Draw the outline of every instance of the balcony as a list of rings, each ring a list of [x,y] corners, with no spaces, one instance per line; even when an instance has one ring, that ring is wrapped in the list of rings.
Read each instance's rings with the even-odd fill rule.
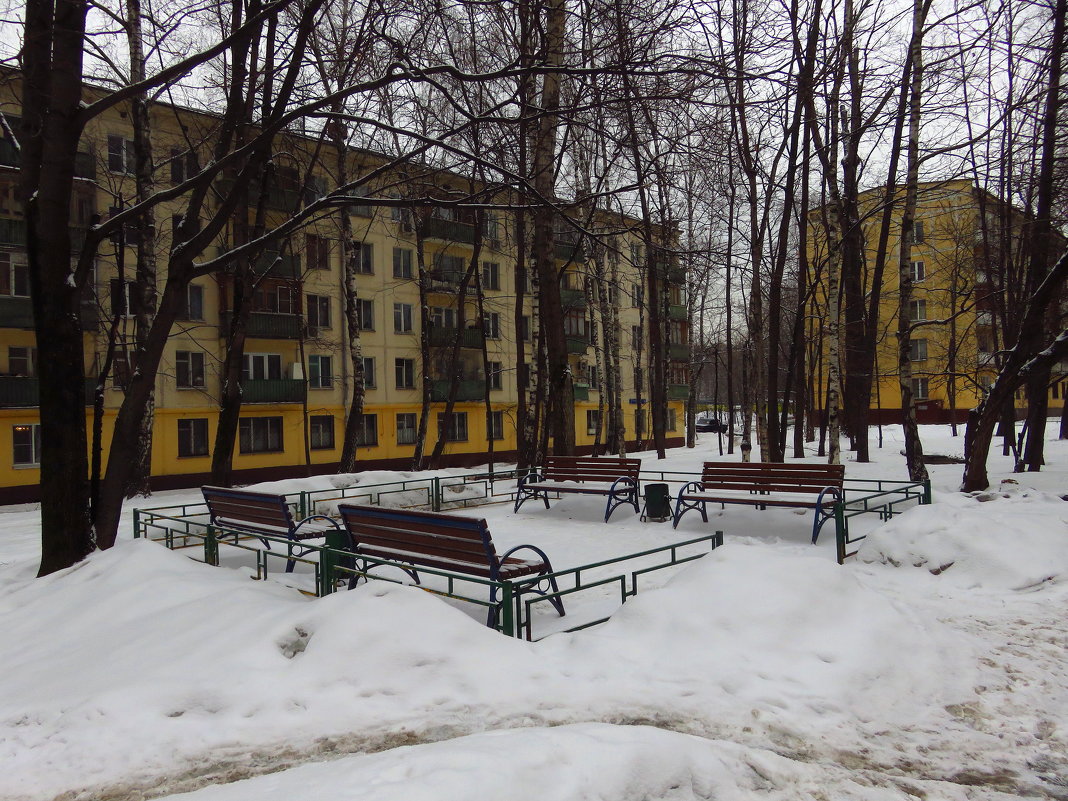
[[[471,244],[475,241],[475,228],[472,224],[434,217],[430,217],[425,222],[423,232],[424,238],[451,242]]]
[[[687,309],[685,305],[677,304],[670,304],[668,307],[668,319],[674,321],[686,321],[688,318]]]
[[[446,292],[452,294],[457,291],[465,274],[451,270],[435,269],[429,272],[429,287],[430,291]]]
[[[675,265],[668,265],[665,270],[665,276],[667,281],[673,284],[684,285],[686,282],[686,272],[683,267]]]
[[[482,329],[475,327],[461,330],[449,327],[432,326],[427,330],[430,347],[451,347],[459,336],[460,340],[460,347],[482,350],[484,335]]]
[[[590,388],[589,384],[575,383],[573,385],[574,400],[581,402],[589,401]]]
[[[579,309],[586,308],[587,303],[584,291],[580,290],[561,288],[560,292],[562,308],[565,312],[574,309]]]
[[[0,296],[0,327],[33,329],[34,323],[31,298],[27,297],[20,297]]]
[[[284,254],[279,258],[278,252],[264,252],[256,261],[254,268],[255,272],[262,273],[267,277],[293,279],[301,277],[301,259],[299,255],[291,254]]]
[[[39,406],[39,379],[34,377],[0,376],[0,408],[35,408]],[[85,403],[88,407],[93,405],[97,378],[83,378],[83,388]]]
[[[482,380],[463,380],[458,382],[454,400],[458,402],[484,400],[486,391],[486,382]],[[432,402],[448,402],[449,396],[450,380],[432,380],[430,393]]]
[[[667,400],[682,401],[687,400],[689,396],[689,384],[669,384],[667,388]]]
[[[584,260],[584,250],[581,244],[577,243],[577,236],[573,233],[562,234],[558,232],[555,234],[554,249],[554,255],[557,261],[572,262],[577,262]]]
[[[306,382],[301,379],[250,379],[243,380],[241,385],[242,403],[253,404],[260,403],[269,404],[302,403],[306,394]]]
[[[571,355],[585,355],[590,347],[590,343],[587,337],[574,337],[568,336],[566,340],[567,353]]]
[[[691,346],[687,344],[669,343],[668,348],[668,355],[670,360],[677,361],[689,362],[691,358]]]
[[[272,339],[300,339],[300,322],[297,315],[262,312],[253,312],[250,316],[246,332],[246,336],[250,337]],[[232,312],[222,312],[220,316],[220,339],[228,336],[231,324]]]

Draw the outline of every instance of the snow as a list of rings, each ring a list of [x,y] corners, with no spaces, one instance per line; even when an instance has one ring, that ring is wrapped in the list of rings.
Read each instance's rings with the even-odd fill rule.
[[[669,573],[655,574],[604,625],[530,642],[503,637],[482,625],[484,611],[412,588],[380,582],[311,600],[278,581],[251,581],[249,564],[208,567],[150,542],[129,540],[133,506],[124,511],[124,540],[67,571],[35,580],[40,525],[33,507],[0,507],[0,765],[0,800],[27,801],[164,797],[194,801],[321,799],[679,799],[959,799],[1068,798],[1068,624],[1064,616],[1068,569],[1068,444],[1050,440],[1043,473],[1012,475],[1008,458],[991,456],[992,491],[959,495],[960,465],[931,466],[935,502],[881,523],[875,515],[853,521],[867,535],[856,558],[837,566],[830,527],[810,546],[811,517],[788,510],[709,509],[709,524],[689,514],[673,532],[669,524],[645,524],[623,507],[604,525],[602,498],[565,495],[548,509],[530,503],[513,516],[510,503],[480,507],[501,550],[528,541],[546,549],[558,569],[723,530],[726,545]],[[370,473],[258,484],[273,491],[348,487],[458,473]],[[905,479],[899,431],[888,428],[872,464],[847,463],[846,477]],[[704,435],[695,450],[677,449],[662,463],[643,453],[646,469],[690,471],[719,456],[716,435]],[[610,599],[572,597],[563,621],[546,614],[536,626],[573,625]],[[962,446],[943,426],[922,428],[925,451],[953,455]],[[195,500],[196,491],[182,490],[135,501],[143,508]]]

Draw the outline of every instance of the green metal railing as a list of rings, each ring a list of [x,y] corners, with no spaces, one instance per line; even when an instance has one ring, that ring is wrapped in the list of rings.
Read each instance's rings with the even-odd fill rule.
[[[675,304],[670,304],[668,307],[668,318],[673,321],[685,321],[687,318],[687,310],[685,305]]]
[[[587,302],[585,294],[583,290],[562,288],[560,291],[561,299],[561,304],[564,310],[586,308]]]
[[[31,299],[27,297],[19,297],[5,296],[0,298],[0,327],[9,328],[34,328],[34,319]]]
[[[433,347],[451,347],[459,336],[460,340],[461,348],[481,349],[484,337],[482,329],[477,327],[473,328],[469,327],[462,329],[440,326],[433,326],[428,329],[428,336],[429,344]]]
[[[567,353],[573,355],[582,355],[586,353],[590,346],[590,342],[587,338],[577,337],[566,337],[566,343]]]
[[[486,382],[482,380],[462,380],[457,383],[453,401],[475,401],[484,399],[486,391]],[[451,383],[449,380],[431,380],[431,402],[447,402],[449,399]]]
[[[243,380],[241,384],[242,403],[299,403],[303,401],[307,391],[307,383],[301,379],[258,379],[256,380]]]
[[[574,400],[584,402],[589,400],[590,387],[586,384],[575,383],[573,386],[573,390]]]
[[[689,385],[685,384],[669,384],[667,388],[667,396],[668,400],[686,400],[689,396]]]
[[[475,226],[469,223],[430,217],[424,222],[423,234],[424,238],[469,244],[474,242],[475,236]]]
[[[842,500],[835,506],[836,549],[838,563],[842,565],[847,558],[856,555],[858,549],[849,547],[863,540],[866,535],[852,536],[849,529],[849,520],[863,514],[878,514],[881,520],[888,520],[903,511],[900,507],[907,504],[929,505],[932,501],[930,481],[916,482],[903,482],[873,479],[848,479],[844,484]]]
[[[680,344],[670,343],[668,346],[668,355],[670,360],[677,361],[690,361],[691,355],[691,346],[688,344]]]
[[[246,335],[250,337],[280,339],[298,339],[300,335],[300,320],[296,314],[288,314],[261,312],[251,312],[249,320]],[[225,338],[229,333],[232,312],[221,312],[220,317],[220,338]]]

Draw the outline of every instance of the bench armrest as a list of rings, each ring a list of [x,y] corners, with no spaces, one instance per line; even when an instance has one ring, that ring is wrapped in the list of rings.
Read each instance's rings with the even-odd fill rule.
[[[702,492],[704,489],[702,482],[691,481],[683,486],[679,491],[677,498],[680,499],[687,493],[692,492]]]
[[[611,487],[610,492],[614,494],[621,483],[626,484],[630,484],[637,489],[638,483],[634,478],[627,476],[621,476],[614,481]]]
[[[307,523],[316,520],[326,521],[333,528],[338,530],[342,529],[336,520],[325,515],[315,514],[307,517],[301,520],[294,525],[293,532],[294,536],[301,527]]]
[[[545,568],[545,572],[552,572],[551,564],[547,555],[543,550],[533,545],[525,544],[523,545],[514,546],[498,557],[498,561],[502,564],[510,557],[518,551],[527,550],[533,551],[541,558]]]
[[[534,483],[544,480],[543,476],[535,470],[534,470],[519,478],[517,486],[518,489],[522,489],[527,483]]]

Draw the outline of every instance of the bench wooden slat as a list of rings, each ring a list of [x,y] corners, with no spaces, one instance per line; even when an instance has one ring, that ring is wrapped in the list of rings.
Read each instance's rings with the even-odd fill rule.
[[[628,458],[565,456],[547,456],[538,474],[538,480],[527,483],[525,478],[520,481],[517,491],[514,512],[518,511],[525,501],[536,497],[541,498],[548,509],[548,492],[607,495],[605,523],[615,508],[625,503],[631,505],[639,512],[637,497],[640,475],[641,460]],[[589,482],[610,485],[606,487],[580,486]],[[612,486],[621,479],[630,479],[612,490]]]

